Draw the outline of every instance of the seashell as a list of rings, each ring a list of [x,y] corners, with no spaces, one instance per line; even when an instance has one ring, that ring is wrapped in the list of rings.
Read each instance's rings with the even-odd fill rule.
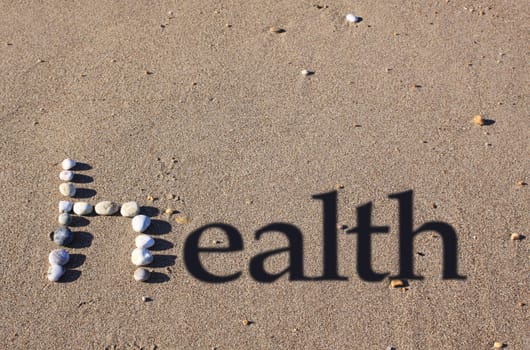
[[[50,281],[55,282],[56,282],[64,275],[65,271],[64,267],[60,265],[55,265],[55,264],[50,266],[47,272],[47,277]]]
[[[146,248],[146,249],[151,247],[155,244],[155,240],[150,236],[145,234],[140,234],[142,235],[138,235],[135,239],[135,244],[137,248]]]
[[[73,239],[73,234],[71,230],[69,228],[65,227],[61,227],[57,229],[56,229],[53,234],[53,241],[57,244],[61,246],[65,246],[71,243]]]
[[[69,170],[73,168],[76,164],[77,163],[73,160],[68,158],[66,159],[64,159],[61,164],[63,169],[65,170]]]
[[[59,186],[59,190],[62,195],[65,196],[73,197],[74,196],[76,192],[76,188],[74,184],[69,182],[65,183],[63,183]]]
[[[356,16],[353,14],[347,14],[346,16],[346,20],[351,23],[357,23],[361,21],[361,17]]]
[[[134,272],[134,279],[137,281],[143,282],[148,280],[151,274],[150,271],[144,268],[137,268]]]
[[[132,220],[132,227],[135,232],[144,232],[149,226],[151,222],[150,218],[148,216],[144,215],[136,215]]]
[[[61,213],[67,213],[71,211],[72,211],[73,205],[74,204],[70,201],[60,201],[58,206],[60,214]]]
[[[66,250],[62,249],[57,249],[50,252],[49,257],[49,261],[51,265],[65,265],[69,260],[70,256],[68,252]]]
[[[59,213],[58,220],[59,224],[64,225],[66,225],[65,226],[70,224],[72,220],[71,215],[67,213],[61,213],[60,215]]]
[[[134,265],[138,266],[142,266],[150,264],[153,261],[154,257],[153,256],[147,249],[143,248],[137,248],[132,251],[131,256],[131,260]]]
[[[119,205],[113,202],[109,201],[103,201],[96,204],[95,209],[96,214],[101,215],[107,216],[108,215],[112,215],[116,213],[119,209]]]
[[[78,215],[87,215],[91,214],[93,210],[93,206],[91,204],[84,202],[76,202],[75,204],[74,202],[73,209],[74,213]]]
[[[65,181],[70,181],[73,179],[74,175],[74,174],[72,171],[68,170],[64,170],[60,172],[59,175],[60,180]]]
[[[139,206],[136,202],[132,201],[131,202],[127,202],[123,204],[122,204],[120,212],[122,216],[127,217],[131,217],[131,218],[139,214],[140,210]]]

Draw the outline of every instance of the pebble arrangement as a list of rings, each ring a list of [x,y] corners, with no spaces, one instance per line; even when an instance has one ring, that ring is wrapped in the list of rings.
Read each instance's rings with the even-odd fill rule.
[[[59,213],[58,219],[59,227],[49,235],[53,242],[60,246],[65,247],[72,243],[74,239],[74,234],[68,226],[72,223],[71,211],[78,216],[85,216],[90,215],[94,212],[100,216],[110,216],[120,212],[121,216],[132,218],[132,227],[135,232],[140,233],[135,240],[136,247],[131,254],[131,261],[135,266],[139,266],[134,272],[133,276],[134,280],[143,282],[148,280],[151,274],[149,270],[142,266],[152,264],[154,257],[149,250],[155,243],[155,240],[150,236],[144,233],[152,222],[148,216],[140,214],[140,206],[135,202],[127,202],[121,205],[111,201],[102,201],[93,206],[87,202],[73,202],[69,200],[61,200],[58,205]],[[66,249],[56,249],[50,252],[48,259],[50,264],[47,274],[47,278],[53,282],[58,282],[66,271],[65,265],[70,261],[70,255]],[[71,182],[74,178],[75,174],[72,170],[77,164],[74,160],[67,158],[61,162],[62,170],[59,174],[59,179],[64,182],[59,185],[59,192],[66,197],[74,197],[76,193],[76,188],[75,184]]]

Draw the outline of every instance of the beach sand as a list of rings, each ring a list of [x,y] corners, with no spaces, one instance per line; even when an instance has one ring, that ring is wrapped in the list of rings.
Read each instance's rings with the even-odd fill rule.
[[[526,1],[362,1],[294,1],[28,2],[0,2],[0,102],[1,261],[0,348],[11,349],[313,349],[491,349],[496,340],[510,349],[529,349],[529,240],[511,241],[510,233],[530,234],[529,186],[517,184],[530,181],[528,36],[529,10]],[[388,234],[372,235],[372,266],[376,272],[399,273],[398,205],[389,195],[412,190],[414,194],[414,228],[430,221],[447,222],[458,234],[458,269],[465,280],[442,280],[442,240],[426,231],[415,239],[415,270],[424,280],[410,280],[407,290],[389,288],[390,281],[365,282],[357,274],[357,236],[338,231],[339,272],[347,281],[290,281],[287,275],[272,283],[257,283],[249,273],[249,260],[258,253],[287,246],[287,239],[280,233],[254,240],[255,231],[274,222],[292,223],[302,231],[306,275],[322,275],[322,202],[311,196],[337,190],[339,223],[355,228],[357,207],[372,202],[372,225],[391,227]],[[76,220],[72,262],[61,284],[47,281],[48,253],[56,247],[47,235],[57,227],[60,162],[68,156],[84,164],[77,173],[79,201],[137,201],[154,221],[150,231],[157,239],[152,283],[135,283],[130,258],[135,236],[128,218],[93,216]],[[216,221],[237,227],[243,238],[243,251],[200,256],[211,272],[227,275],[241,270],[241,278],[227,283],[204,283],[190,274],[183,261],[183,245],[192,231]],[[201,244],[227,246],[227,238],[219,229],[205,232]],[[267,269],[277,273],[289,264],[286,253],[268,260]],[[471,122],[475,114],[493,122],[482,127]],[[344,20],[349,12],[364,19],[353,25]],[[185,214],[191,222],[179,225],[174,218]],[[272,25],[286,30],[282,34],[268,31]],[[168,207],[179,212],[170,216],[163,213]],[[314,71],[312,76],[301,75],[303,69]]]

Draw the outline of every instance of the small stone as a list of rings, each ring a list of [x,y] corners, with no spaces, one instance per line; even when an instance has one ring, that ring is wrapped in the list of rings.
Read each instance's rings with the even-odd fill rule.
[[[59,192],[64,196],[72,197],[74,196],[76,192],[76,188],[74,184],[70,182],[66,182],[68,183],[62,183],[59,187]]]
[[[72,211],[73,205],[74,204],[70,201],[60,201],[58,206],[60,214],[61,213],[67,213],[71,211]]]
[[[335,187],[335,189],[339,190],[340,189],[344,189],[344,185],[342,184],[336,184]]]
[[[72,220],[71,215],[68,213],[60,213],[58,217],[58,222],[60,225],[64,225],[66,226],[70,224]]]
[[[309,76],[314,74],[314,71],[305,69],[301,71],[301,74],[305,76]]]
[[[74,237],[72,232],[69,228],[65,227],[61,227],[57,229],[56,229],[53,234],[53,240],[57,245],[61,246],[65,246],[69,244],[73,241],[73,237]]]
[[[142,235],[138,235],[135,239],[135,244],[137,248],[145,248],[143,249],[151,248],[155,243],[154,239],[150,236],[145,234],[140,234]]]
[[[69,158],[67,158],[62,161],[61,165],[64,171],[65,170],[69,170],[75,167],[76,163],[75,161]]]
[[[52,264],[49,268],[47,272],[47,278],[52,282],[57,282],[64,275],[65,271],[64,267],[60,265]]]
[[[62,249],[57,249],[50,252],[49,257],[49,263],[52,265],[62,265],[60,266],[67,264],[70,258],[69,254],[66,250]]]
[[[431,206],[432,209],[436,209],[438,206],[436,203],[432,203]]]
[[[345,17],[347,22],[353,23],[357,23],[361,21],[363,19],[360,17],[356,16],[353,14],[347,14]]]
[[[284,29],[277,26],[273,26],[269,28],[269,32],[274,33],[280,34],[278,33],[284,33],[285,31]]]
[[[91,214],[93,210],[93,206],[90,204],[86,202],[76,202],[73,207],[73,210],[75,214],[82,216]]]
[[[495,341],[493,345],[493,346],[495,349],[499,349],[504,347],[504,343],[502,342]]]
[[[523,307],[526,305],[524,302],[519,301],[518,304],[518,306],[522,308]]]
[[[60,180],[65,181],[70,181],[74,178],[74,174],[72,171],[68,170],[64,170],[60,172],[59,175]]]
[[[391,280],[391,284],[390,284],[392,288],[404,288],[406,286],[404,281],[403,280],[395,279],[396,280]]]
[[[483,117],[479,115],[477,115],[473,117],[473,123],[477,125],[481,126],[485,125],[485,121]]]
[[[340,224],[337,224],[337,229],[340,230],[344,230],[348,227],[346,225],[342,224],[338,223]]]
[[[108,216],[117,213],[120,208],[120,206],[116,203],[109,201],[103,201],[96,204],[95,209],[96,214],[104,216]]]
[[[142,299],[143,302],[151,302],[153,299],[149,297],[143,296]]]
[[[512,233],[510,237],[512,241],[518,241],[522,239],[524,237],[520,234],[516,233]]]
[[[190,218],[188,216],[184,215],[180,215],[175,218],[175,222],[179,224],[189,224],[190,222]]]
[[[172,210],[174,209],[168,208],[165,210],[165,214],[169,215],[173,214],[174,211]]]
[[[250,320],[246,319],[245,319],[241,321],[244,326],[249,326],[252,322]]]
[[[245,199],[245,203],[246,205],[250,205],[254,202],[250,199]]]
[[[525,182],[521,180],[522,181],[518,181],[517,184],[517,185],[523,187],[521,186],[525,186],[529,185]]]
[[[150,195],[149,195],[145,198],[149,201],[154,201],[154,197]]]
[[[154,259],[153,255],[146,249],[144,248],[137,248],[132,251],[131,256],[131,260],[134,265],[138,266],[142,266],[150,264]]]
[[[144,282],[148,280],[151,274],[150,271],[144,268],[138,268],[134,271],[134,275],[133,276],[135,280],[140,282]]]
[[[127,202],[122,204],[120,212],[121,215],[125,217],[131,217],[131,218],[139,214],[140,210],[139,206],[136,202],[132,201],[131,202]]]
[[[149,226],[151,222],[151,220],[148,216],[144,215],[136,215],[132,220],[132,227],[135,232],[144,232]]]

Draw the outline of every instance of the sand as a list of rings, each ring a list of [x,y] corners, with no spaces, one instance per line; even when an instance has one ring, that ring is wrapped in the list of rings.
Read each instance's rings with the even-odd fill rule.
[[[2,209],[0,348],[13,349],[383,349],[490,349],[497,340],[510,349],[530,349],[528,239],[511,241],[511,232],[529,236],[529,188],[516,182],[529,182],[529,138],[528,7],[525,1],[446,1],[390,1],[329,2],[295,1],[27,2],[0,2],[0,126]],[[466,280],[442,280],[442,242],[427,231],[415,240],[415,268],[424,280],[410,280],[408,290],[389,289],[389,280],[365,283],[356,272],[356,236],[338,232],[339,271],[348,281],[289,281],[287,275],[270,284],[256,282],[248,273],[249,260],[258,253],[286,246],[287,239],[276,233],[255,241],[254,231],[275,221],[295,224],[303,233],[305,274],[316,277],[322,273],[322,207],[311,195],[333,191],[338,183],[338,222],[351,227],[356,226],[356,208],[372,201],[372,224],[390,226],[390,233],[372,238],[372,266],[378,272],[398,273],[398,203],[388,195],[414,190],[414,226],[435,220],[449,223],[457,231],[459,271]],[[62,284],[46,281],[47,255],[55,246],[47,235],[56,228],[60,161],[69,156],[85,164],[78,173],[81,201],[138,201],[156,221],[150,232],[158,239],[152,284],[134,282],[130,258],[135,236],[127,217],[89,217],[77,221],[72,263]],[[235,226],[243,237],[244,251],[201,256],[206,267],[217,274],[243,273],[236,281],[217,284],[203,283],[188,272],[183,261],[183,245],[192,231],[216,221]],[[203,236],[203,244],[227,244],[224,233],[213,229]],[[269,260],[269,271],[280,271],[289,263],[285,254]],[[476,114],[494,123],[480,127],[471,122]],[[349,25],[343,17],[352,12],[364,21]],[[190,223],[174,222],[177,215],[187,215]],[[286,30],[282,34],[268,31],[272,25]],[[170,216],[163,212],[169,207],[179,212]],[[303,77],[302,69],[316,72]]]

